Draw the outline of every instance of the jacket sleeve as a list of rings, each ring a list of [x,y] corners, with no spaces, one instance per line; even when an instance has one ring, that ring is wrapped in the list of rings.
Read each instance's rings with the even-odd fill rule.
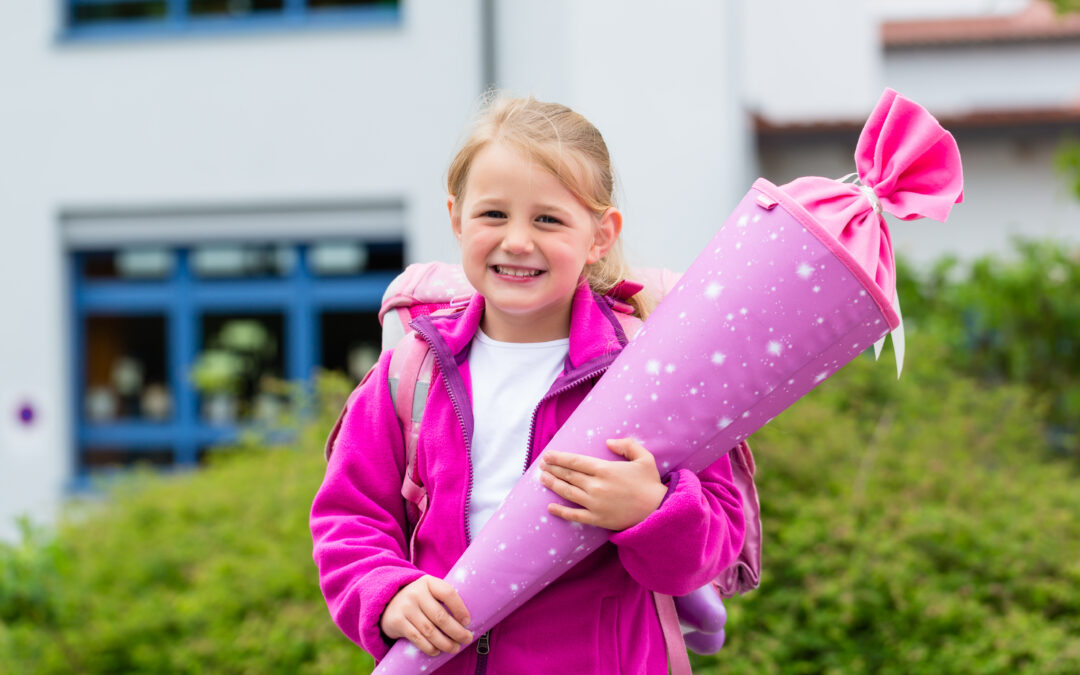
[[[721,458],[698,474],[685,469],[671,473],[668,478],[668,492],[658,509],[639,524],[610,536],[610,541],[617,546],[620,560],[630,575],[647,589],[669,595],[685,595],[707,583],[736,560],[743,546],[745,526],[741,495],[733,480],[729,456],[725,453]]]
[[[405,505],[400,493],[405,463],[402,434],[390,394],[387,375],[390,357],[390,351],[384,353],[372,375],[355,391],[342,415],[323,482],[314,499],[310,516],[314,560],[319,570],[320,586],[334,621],[343,632],[377,659],[382,658],[391,646],[382,635],[379,622],[387,603],[400,588],[422,576],[422,572],[408,561],[408,546],[405,536]]]

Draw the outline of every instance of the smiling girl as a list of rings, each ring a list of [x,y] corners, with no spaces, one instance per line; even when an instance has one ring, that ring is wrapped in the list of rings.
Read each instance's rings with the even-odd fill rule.
[[[380,659],[396,638],[405,638],[425,653],[460,652],[439,672],[667,673],[665,644],[650,590],[677,595],[696,589],[732,563],[741,548],[744,528],[740,497],[726,456],[699,474],[680,470],[662,482],[651,453],[633,438],[610,439],[607,446],[626,461],[607,461],[551,451],[542,457],[542,484],[577,506],[549,505],[554,516],[611,530],[609,541],[482,636],[472,635],[468,609],[443,577],[518,480],[628,342],[610,307],[627,270],[618,247],[623,220],[613,201],[613,174],[606,144],[592,123],[563,105],[496,96],[484,109],[448,172],[448,207],[452,231],[460,242],[464,272],[477,292],[464,310],[450,315],[415,319],[412,326],[431,346],[436,366],[418,434],[417,467],[430,501],[419,523],[408,523],[401,491],[405,468],[403,438],[388,385],[389,352],[384,354],[344,415],[327,472],[312,508],[311,526],[321,585],[334,620],[346,635]],[[629,299],[640,319],[646,311],[640,293]],[[461,649],[477,638],[477,649]]]

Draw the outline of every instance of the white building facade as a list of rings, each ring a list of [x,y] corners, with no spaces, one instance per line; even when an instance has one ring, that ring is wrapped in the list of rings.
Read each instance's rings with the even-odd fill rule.
[[[371,315],[385,282],[404,262],[457,257],[446,219],[443,174],[477,101],[487,85],[567,103],[590,118],[604,133],[617,166],[629,254],[638,262],[680,269],[690,262],[758,173],[779,182],[807,173],[839,176],[849,171],[857,128],[886,84],[959,121],[986,108],[1058,109],[1054,123],[989,125],[958,132],[968,176],[967,201],[946,229],[929,223],[893,227],[897,249],[924,260],[947,250],[969,256],[1004,246],[1013,230],[1076,239],[1079,215],[1047,161],[1079,95],[1078,39],[1015,41],[1003,58],[996,43],[889,46],[881,27],[904,3],[752,1],[646,3],[638,0],[414,0],[359,2],[348,0],[140,0],[137,18],[100,15],[102,0],[6,4],[0,13],[0,249],[6,253],[0,275],[0,537],[11,537],[18,513],[50,521],[65,495],[99,471],[143,460],[166,466],[191,466],[233,427],[218,422],[189,379],[193,358],[222,340],[232,318],[256,325],[271,345],[262,365],[285,379],[308,379],[316,366],[348,368],[359,346],[372,339]],[[955,12],[981,17],[992,3],[954,0]]]

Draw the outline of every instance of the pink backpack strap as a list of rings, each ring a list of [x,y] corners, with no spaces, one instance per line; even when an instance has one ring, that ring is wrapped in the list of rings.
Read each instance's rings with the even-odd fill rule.
[[[412,332],[399,342],[392,355],[389,366],[389,384],[397,415],[402,426],[405,449],[405,471],[401,492],[406,501],[408,520],[414,527],[427,508],[427,492],[420,481],[417,464],[417,456],[419,428],[431,384],[434,368],[434,355],[428,344],[414,332]]]
[[[662,629],[670,667],[671,675],[692,675],[690,664],[673,596],[652,592]]]

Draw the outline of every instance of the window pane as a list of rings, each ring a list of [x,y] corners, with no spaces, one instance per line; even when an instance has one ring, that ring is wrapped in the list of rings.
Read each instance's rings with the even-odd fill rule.
[[[358,382],[379,356],[381,345],[381,329],[376,312],[342,311],[328,311],[320,313],[322,367],[328,370],[333,370],[345,373]]]
[[[241,17],[262,12],[280,12],[283,8],[283,0],[190,0],[189,7],[190,14],[194,16],[228,16]]]
[[[334,276],[360,274],[366,268],[368,256],[367,246],[358,242],[322,242],[310,246],[308,250],[308,265],[314,274],[322,276]]]
[[[252,314],[204,315],[202,321],[201,342],[203,349],[191,371],[192,381],[201,394],[200,408],[203,419],[213,424],[231,424],[237,421],[273,415],[275,408],[284,396],[281,390],[284,370],[284,316],[280,313]]]
[[[175,254],[168,249],[158,248],[139,248],[95,252],[83,254],[82,276],[87,279],[111,279],[132,280],[161,279],[169,277],[173,272],[175,261]]]
[[[197,276],[207,278],[250,278],[286,276],[291,273],[295,265],[296,253],[293,246],[265,244],[207,245],[192,249],[191,258],[192,269]]]
[[[398,4],[397,0],[308,0],[308,7],[313,9],[326,8],[339,8],[362,7],[373,6],[396,7]]]
[[[404,266],[404,250],[403,243],[398,241],[390,242],[368,242],[367,247],[367,271],[401,271]]]
[[[82,407],[87,420],[94,422],[107,422],[119,419],[142,419],[150,421],[164,421],[172,416],[172,397],[167,385],[166,358],[166,321],[164,316],[92,316],[85,319],[85,366],[83,388],[84,403]]]
[[[167,0],[116,0],[112,2],[75,3],[71,9],[72,22],[76,25],[88,25],[97,23],[116,22],[139,22],[160,20],[166,17],[167,9]]]

